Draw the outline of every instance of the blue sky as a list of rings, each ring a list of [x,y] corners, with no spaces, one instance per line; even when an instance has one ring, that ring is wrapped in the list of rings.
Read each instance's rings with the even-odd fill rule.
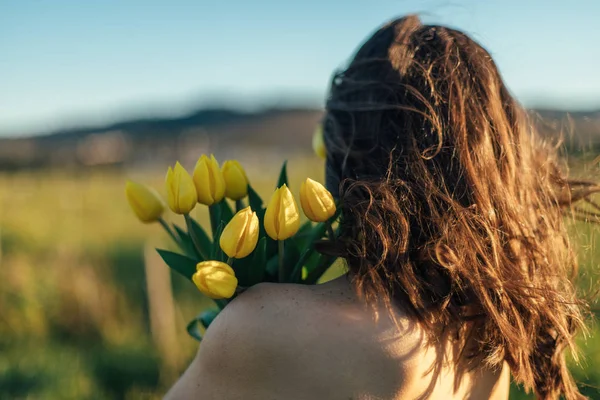
[[[248,108],[285,101],[321,105],[332,70],[342,65],[362,41],[380,24],[393,17],[412,12],[420,12],[424,21],[451,25],[469,33],[492,53],[511,90],[527,105],[544,105],[575,109],[600,107],[600,0],[466,0],[444,1],[414,0],[276,1],[162,0],[0,0],[0,134],[19,134],[84,123],[101,123],[132,115],[169,114],[180,113],[213,100]]]

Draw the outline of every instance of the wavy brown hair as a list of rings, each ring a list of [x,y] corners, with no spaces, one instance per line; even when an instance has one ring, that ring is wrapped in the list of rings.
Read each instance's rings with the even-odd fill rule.
[[[576,272],[576,260],[563,223],[562,208],[598,189],[587,182],[570,182],[559,169],[556,147],[547,146],[538,136],[526,112],[508,91],[489,53],[464,33],[443,26],[423,25],[416,16],[408,16],[384,25],[362,45],[346,69],[334,75],[323,129],[327,148],[327,186],[340,190],[342,213],[339,238],[329,250],[346,259],[351,279],[360,293],[368,299],[385,299],[401,306],[432,334],[441,326],[452,329],[460,337],[474,335],[476,346],[472,355],[479,355],[487,367],[500,368],[506,360],[516,381],[533,390],[539,399],[554,399],[561,395],[568,399],[582,398],[565,364],[565,349],[574,349],[574,337],[583,324],[583,307],[570,280]]]

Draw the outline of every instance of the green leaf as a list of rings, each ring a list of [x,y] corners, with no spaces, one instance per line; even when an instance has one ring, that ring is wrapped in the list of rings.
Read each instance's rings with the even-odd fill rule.
[[[193,233],[198,240],[199,244],[201,248],[201,253],[205,256],[202,258],[207,259],[211,253],[212,247],[212,241],[208,235],[202,227],[195,219],[191,218],[191,224],[193,231]]]
[[[316,284],[321,277],[331,266],[337,259],[337,257],[321,255],[319,263],[316,268],[309,272],[307,277],[303,283],[308,284]]]
[[[315,241],[318,240],[324,236],[326,231],[326,226],[322,223],[318,223],[314,225],[309,220],[303,224],[298,232],[294,237],[297,243],[299,248],[303,251],[310,248],[312,249]]]
[[[250,256],[240,259],[234,259],[231,266],[235,273],[235,275],[238,281],[238,285],[241,286],[246,287],[251,285],[249,275],[250,277],[251,260]]]
[[[267,237],[267,241],[271,239],[267,236],[266,231],[264,227],[264,218],[266,210],[263,206],[263,201],[253,188],[249,184],[248,189],[248,196],[249,204],[252,210],[256,213],[259,220],[259,238]],[[274,246],[276,252],[276,242]],[[271,246],[267,246],[267,248],[272,248]]]
[[[279,180],[278,178],[277,188],[279,188],[284,185],[289,186],[288,184],[287,169],[287,160],[284,162],[280,171]]]
[[[205,329],[209,329],[208,328],[214,319],[218,316],[219,312],[220,311],[214,310],[208,310],[206,311],[205,311],[199,315],[199,321],[201,322]]]
[[[199,256],[196,251],[192,241],[190,237],[187,232],[175,224],[174,223],[174,228],[176,232],[179,239],[178,244],[181,249],[185,254],[191,258],[198,258]]]
[[[193,319],[187,324],[186,329],[189,335],[196,340],[200,342],[202,339],[202,334],[200,330],[200,324],[199,317],[197,317]]]
[[[290,238],[285,240],[284,251],[284,262],[286,266],[286,272],[291,275],[292,269],[300,258],[301,254],[300,250],[294,238]]]
[[[211,255],[211,260],[226,261],[227,257],[221,249],[219,241],[222,233],[225,227],[225,224],[222,220],[221,222],[216,230],[215,237],[213,243]]]
[[[223,310],[227,305],[235,296],[230,299],[212,299],[219,308],[219,310]]]
[[[307,219],[300,227],[296,235],[294,235],[294,237],[298,236],[302,236],[308,234],[312,229],[312,221]]]
[[[262,282],[265,274],[266,266],[266,238],[262,237],[264,238],[260,239],[255,250],[254,251],[251,264],[249,268],[250,273],[249,276],[249,286]]]
[[[242,199],[238,199],[240,200],[235,200],[235,211],[236,213],[240,211],[245,208],[246,208],[245,203]]]
[[[247,287],[260,283],[263,279],[265,273],[266,261],[266,238],[262,237],[258,242],[256,247],[253,252],[246,257],[241,259],[235,259],[232,266],[234,270],[240,286]]]
[[[306,220],[300,227],[298,231],[294,236],[294,238],[298,244],[299,248],[304,249],[307,245],[308,242],[311,237],[312,227],[312,223],[310,220]]]
[[[273,257],[277,257],[278,249],[278,241],[271,238],[267,235],[265,233],[266,243],[266,251],[267,259],[271,259]]]
[[[257,193],[252,187],[251,185],[248,185],[248,194],[249,204],[252,210],[258,213],[258,211],[262,210],[263,208],[263,201]]]
[[[267,279],[270,282],[277,282],[278,280],[278,269],[279,265],[278,256],[276,255],[269,258],[266,264],[266,272],[268,276]]]
[[[209,327],[212,322],[218,315],[220,311],[212,310],[207,310],[198,315],[187,324],[186,329],[189,335],[198,341],[202,341],[202,337],[201,326],[205,331]]]
[[[197,261],[183,255],[165,250],[161,249],[156,250],[168,266],[190,280],[192,279],[192,275],[196,272]]]
[[[321,256],[321,254],[315,251],[316,252],[313,252],[305,263],[304,265],[306,268],[308,273],[309,273],[314,270],[317,266],[320,260]]]
[[[209,214],[211,226],[211,231],[213,242],[217,242],[217,231],[220,224],[221,219],[222,207],[218,204],[214,204],[209,207]]]
[[[293,268],[290,278],[290,282],[295,283],[300,283],[302,276],[302,268],[306,263],[309,258],[313,253],[312,249],[306,249],[299,258]]]
[[[221,210],[220,215],[220,219],[226,224],[231,220],[234,215],[234,213],[228,202],[224,199],[219,203],[218,204]]]

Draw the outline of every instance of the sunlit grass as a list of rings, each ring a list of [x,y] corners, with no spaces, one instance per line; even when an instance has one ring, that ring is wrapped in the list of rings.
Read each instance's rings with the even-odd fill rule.
[[[158,225],[143,225],[134,218],[124,198],[124,182],[127,177],[151,185],[163,193],[164,170],[151,171],[20,172],[13,174],[0,174],[0,398],[25,396],[28,392],[35,398],[53,399],[72,398],[158,398],[170,381],[161,375],[163,360],[156,354],[149,326],[143,256],[144,246],[173,247]],[[185,332],[186,323],[211,303],[200,295],[190,283],[177,276],[172,276],[176,297],[176,320],[177,342],[182,355],[177,368],[179,372],[194,355],[196,344]],[[581,269],[579,284],[584,293],[598,287],[600,232],[597,226],[578,223],[570,225],[570,231],[578,246]],[[598,370],[600,363],[600,330],[592,326],[592,337],[582,344],[585,367],[574,369],[578,379],[592,385],[600,385]],[[307,176],[323,181],[323,162],[317,158],[292,159],[289,165],[290,187],[297,197],[302,179]],[[267,202],[280,172],[278,164],[266,169],[262,164],[245,163],[252,184]],[[323,279],[331,279],[343,272],[343,265],[337,264]],[[195,215],[205,225],[208,221],[208,212],[199,206]],[[182,224],[181,219],[168,215],[169,219]]]

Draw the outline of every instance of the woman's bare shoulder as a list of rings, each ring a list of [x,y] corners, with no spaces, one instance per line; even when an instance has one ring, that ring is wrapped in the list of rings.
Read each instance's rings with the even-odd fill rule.
[[[313,287],[303,285],[271,283],[261,283],[250,288],[229,304],[214,321],[206,335],[221,337],[225,336],[240,335],[254,343],[256,348],[262,341],[266,345],[273,346],[281,336],[292,332],[296,333],[304,326],[309,326],[323,312],[322,307],[327,307],[327,299],[322,299],[320,308],[317,292]]]
[[[292,360],[297,363],[299,350],[318,353],[325,349],[331,350],[333,340],[338,345],[347,340],[354,343],[365,338],[360,330],[369,328],[368,316],[352,294],[334,285],[318,285],[312,286],[292,284],[262,283],[249,289],[229,304],[212,323],[205,336],[199,354],[205,353],[202,357],[223,359],[222,348],[227,347],[228,352],[235,353],[237,360],[258,362],[259,358],[271,360],[277,359],[282,363]]]
[[[350,287],[343,279],[336,282],[311,286],[294,284],[262,283],[251,288],[230,303],[213,323],[207,333],[207,341],[223,340],[234,341],[236,345],[241,347],[240,351],[260,351],[263,355],[274,352],[283,357],[287,351],[294,358],[299,346],[317,351],[326,348],[331,351],[333,346],[343,346],[347,342],[354,347],[359,343],[376,346],[382,341],[391,336],[404,338],[400,341],[406,344],[410,336],[414,336],[415,324],[397,313],[398,321],[405,324],[404,329],[385,322],[385,312],[381,309],[379,321],[375,321],[373,308],[362,302]]]
[[[212,323],[203,340],[195,360],[172,392],[172,399],[186,398],[198,386],[216,396],[206,398],[264,398],[263,390],[282,391],[280,398],[298,398],[287,392],[319,391],[334,384],[343,383],[347,388],[360,383],[355,377],[348,382],[348,376],[359,374],[354,368],[360,366],[365,376],[381,385],[380,379],[385,379],[391,370],[395,377],[399,376],[400,360],[381,347],[380,332],[373,322],[370,314],[344,285],[330,284],[312,286],[263,283],[249,289],[229,304]],[[311,381],[316,387],[297,386],[298,382]],[[237,376],[235,388],[226,377]],[[369,373],[364,369],[375,368],[377,372]],[[304,397],[299,398],[325,398],[320,396]],[[182,397],[174,395],[182,392]],[[382,364],[387,367],[380,370]]]
[[[263,354],[270,349],[281,350],[281,346],[290,333],[298,333],[299,328],[304,324],[309,323],[311,311],[314,307],[315,301],[312,290],[308,286],[289,284],[261,283],[248,289],[229,304],[225,308],[213,322],[207,331],[203,343],[206,350],[218,348],[220,343],[226,344],[230,348],[235,347],[237,352],[248,352],[255,351]]]
[[[314,362],[310,357],[314,354],[319,330],[310,309],[314,307],[313,290],[305,286],[297,285],[261,283],[249,289],[229,304],[225,308],[211,324],[203,339],[196,357],[186,372],[168,394],[166,399],[192,399],[199,387],[207,398],[256,399],[265,397],[264,391],[288,390],[294,386],[298,376],[308,363]],[[282,393],[279,398],[295,398]],[[234,386],[231,380],[232,375],[236,377]]]

